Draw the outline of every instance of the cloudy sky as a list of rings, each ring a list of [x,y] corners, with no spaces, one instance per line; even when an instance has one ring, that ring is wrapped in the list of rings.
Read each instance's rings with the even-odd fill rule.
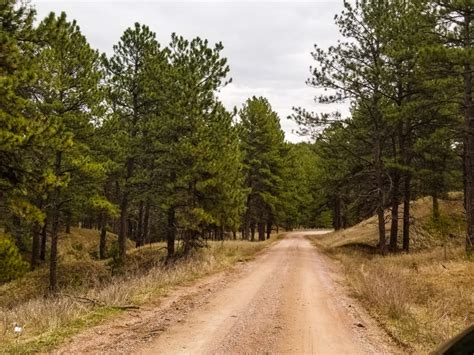
[[[301,106],[317,112],[327,112],[336,108],[314,104],[315,90],[306,86],[305,81],[309,75],[309,68],[313,63],[310,53],[315,43],[324,48],[332,44],[338,39],[338,32],[333,20],[335,14],[342,9],[342,0],[282,1],[190,1],[150,1],[62,0],[32,0],[32,4],[36,7],[39,20],[52,11],[65,11],[70,19],[76,19],[92,46],[109,54],[124,30],[135,22],[146,24],[157,34],[158,39],[162,45],[169,43],[171,33],[175,32],[188,38],[199,36],[213,42],[222,41],[224,46],[223,55],[227,57],[231,70],[232,83],[221,90],[220,97],[228,108],[239,107],[249,96],[265,96],[279,115],[288,140],[299,141],[303,139],[294,133],[297,125],[285,118],[292,113],[292,106]]]

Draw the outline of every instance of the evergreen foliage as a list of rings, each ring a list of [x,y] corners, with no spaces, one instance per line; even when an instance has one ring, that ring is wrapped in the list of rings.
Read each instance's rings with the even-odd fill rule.
[[[315,62],[308,85],[325,89],[325,93],[315,99],[321,103],[351,102],[351,115],[347,118],[336,113],[317,115],[299,107],[293,116],[304,134],[313,134],[319,159],[317,184],[327,206],[333,210],[333,226],[337,229],[356,223],[376,213],[378,217],[379,249],[382,254],[402,248],[406,252],[410,247],[410,201],[424,193],[433,196],[433,215],[437,218],[437,200],[448,191],[458,190],[463,181],[468,222],[466,248],[470,250],[472,243],[472,191],[470,154],[472,90],[472,5],[470,1],[388,0],[362,0],[354,2],[344,2],[345,9],[334,18],[344,39],[326,50],[316,46],[313,55]],[[390,220],[389,231],[385,226]]]
[[[253,241],[255,237],[255,228],[258,227],[259,240],[265,240],[265,227],[269,233],[277,220],[278,208],[278,201],[282,192],[282,185],[284,140],[284,134],[280,127],[278,115],[272,110],[268,101],[262,97],[253,97],[245,103],[239,114],[241,120],[240,124],[245,180],[245,186],[249,189],[246,214],[244,218],[244,236],[248,235],[250,228],[250,237]]]
[[[68,233],[71,225],[97,229],[100,240],[99,258],[106,258],[107,232],[119,234],[114,263],[118,270],[126,263],[128,238],[138,247],[158,241],[166,241],[169,259],[205,245],[206,239],[242,238],[264,240],[277,228],[324,227],[344,228],[377,213],[380,253],[410,249],[410,201],[424,193],[433,197],[433,218],[438,219],[437,201],[446,192],[464,187],[468,223],[465,249],[473,251],[474,201],[474,115],[472,99],[473,33],[474,8],[470,1],[440,0],[363,0],[344,3],[345,10],[334,19],[344,39],[327,49],[316,46],[313,55],[315,62],[308,84],[326,91],[315,99],[321,103],[351,102],[351,117],[341,117],[339,113],[318,115],[298,108],[293,116],[304,134],[311,134],[315,143],[286,143],[279,118],[265,97],[250,97],[239,110],[228,112],[218,98],[218,91],[230,82],[228,60],[222,56],[223,45],[198,38],[188,39],[173,33],[169,44],[162,46],[148,26],[137,23],[125,30],[109,57],[92,48],[75,21],[53,13],[36,23],[34,9],[20,1],[6,0],[0,3],[0,228],[15,241],[1,241],[4,253],[0,260],[9,264],[3,282],[20,275],[25,269],[19,253],[30,256],[31,270],[49,259],[50,291],[57,292],[58,253],[60,233]],[[390,212],[390,225],[386,228],[387,208]]]
[[[0,284],[20,277],[26,273],[28,269],[28,264],[23,260],[21,255],[19,251],[14,242],[7,238],[3,237],[0,240]]]

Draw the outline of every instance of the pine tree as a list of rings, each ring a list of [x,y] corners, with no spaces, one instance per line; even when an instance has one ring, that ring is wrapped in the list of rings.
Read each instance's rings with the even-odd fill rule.
[[[156,78],[154,62],[165,60],[156,39],[156,35],[146,26],[136,23],[133,28],[128,28],[122,36],[118,44],[114,46],[114,53],[110,59],[106,59],[108,95],[112,110],[109,120],[114,133],[112,138],[115,142],[114,160],[122,166],[119,171],[120,177],[118,181],[120,190],[120,199],[119,203],[120,213],[119,242],[119,259],[123,263],[126,257],[127,221],[129,217],[129,207],[137,195],[139,186],[143,181],[141,174],[140,158],[144,151],[145,136],[146,128],[149,122],[153,107],[153,101],[152,94],[149,89],[150,81]]]
[[[21,92],[22,87],[29,85],[34,77],[34,68],[29,67],[28,50],[20,39],[27,39],[33,36],[32,24],[34,17],[34,11],[30,8],[18,5],[16,1],[4,1],[0,6],[0,43],[1,49],[0,72],[2,79],[0,86],[0,138],[0,157],[1,161],[0,174],[0,192],[2,201],[7,191],[21,184],[28,172],[26,167],[21,166],[21,153],[28,148],[28,144],[34,133],[25,114],[28,102]]]
[[[58,239],[62,220],[69,206],[82,197],[76,187],[84,183],[84,179],[100,173],[100,168],[93,163],[88,150],[87,140],[93,130],[92,120],[99,112],[101,97],[99,86],[101,78],[100,60],[98,52],[90,47],[75,21],[69,23],[64,12],[58,16],[52,13],[40,23],[37,30],[41,41],[41,48],[37,58],[39,74],[32,88],[32,96],[38,111],[41,115],[44,126],[54,131],[54,139],[51,140],[41,156],[42,164],[46,164],[53,177],[48,200],[51,206],[48,211],[51,228],[50,281],[50,292],[57,292],[57,271]]]
[[[461,0],[436,0],[431,3],[438,8],[438,45],[427,50],[427,54],[435,70],[432,71],[434,80],[441,82],[450,80],[449,101],[458,103],[460,111],[464,118],[464,122],[461,128],[463,138],[464,154],[464,183],[465,205],[467,219],[466,250],[471,255],[474,250],[474,127],[473,76],[474,55],[472,49],[474,41],[474,2]]]
[[[175,254],[175,243],[177,231],[181,229],[186,252],[196,245],[205,225],[217,222],[202,208],[199,190],[210,172],[203,165],[207,159],[205,152],[211,142],[210,130],[216,117],[227,117],[216,103],[215,92],[226,83],[225,79],[229,70],[226,59],[221,57],[222,43],[217,43],[214,47],[210,47],[208,41],[197,38],[190,41],[173,34],[170,45],[170,78],[167,95],[169,104],[164,109],[165,113],[161,118],[161,124],[155,144],[155,150],[161,153],[156,157],[161,184],[165,187],[163,204],[166,208],[167,227],[166,235],[169,258]]]
[[[318,65],[313,69],[313,76],[307,83],[312,86],[324,88],[330,92],[318,98],[320,102],[329,103],[350,99],[357,110],[360,118],[365,120],[366,132],[366,140],[370,143],[373,154],[371,161],[372,179],[377,202],[376,211],[378,218],[379,247],[382,254],[386,252],[385,220],[384,212],[387,191],[385,182],[386,170],[383,155],[388,134],[386,117],[384,116],[383,109],[386,100],[383,90],[386,79],[384,75],[385,59],[383,49],[386,44],[387,38],[383,30],[388,6],[387,1],[369,0],[362,0],[352,4],[345,2],[345,9],[341,14],[336,16],[336,21],[341,33],[348,40],[331,47],[326,51],[316,46],[313,56]],[[321,123],[327,123],[327,117],[314,118]]]
[[[32,192],[41,192],[47,178],[43,166],[35,165],[36,155],[46,143],[51,132],[43,126],[29,100],[29,88],[35,79],[37,72],[34,56],[36,38],[33,24],[35,12],[31,7],[17,1],[8,0],[0,3],[0,50],[2,54],[0,60],[0,203],[1,214],[0,222],[5,229],[11,232],[19,247],[25,248],[25,237],[28,233],[28,227],[24,224],[33,224],[39,227],[44,219],[44,215],[28,194]],[[34,268],[35,260],[33,257],[32,268]]]
[[[313,145],[306,143],[292,144],[286,143],[285,155],[283,155],[282,184],[281,194],[280,194],[277,205],[277,221],[287,230],[291,230],[302,226],[309,227],[313,227],[318,213],[314,213],[317,207],[316,195],[314,189],[316,182],[316,175],[319,169],[316,152]]]
[[[251,240],[254,240],[255,227],[258,227],[259,240],[265,240],[265,227],[269,233],[276,221],[277,213],[277,202],[281,194],[282,180],[282,168],[284,144],[284,134],[281,129],[278,116],[272,109],[268,101],[262,97],[253,97],[247,101],[239,112],[242,147],[244,154],[244,163],[245,185],[249,190],[249,194],[247,198],[247,208],[244,220],[244,235],[247,236],[250,228]]]
[[[386,58],[385,71],[386,78],[383,93],[388,100],[387,106],[384,110],[390,129],[391,150],[387,162],[387,169],[391,179],[390,197],[391,213],[390,241],[389,246],[391,251],[396,251],[398,247],[399,205],[403,194],[404,206],[403,229],[403,249],[408,252],[409,246],[409,233],[411,182],[412,177],[411,164],[413,157],[413,151],[412,146],[416,139],[417,129],[428,124],[426,115],[421,114],[426,108],[426,89],[424,85],[426,74],[420,64],[421,52],[423,48],[434,42],[433,30],[435,26],[434,17],[427,0],[417,0],[408,2],[401,0],[387,0],[386,12],[383,17],[384,25],[382,29],[385,33],[387,40],[382,50]]]

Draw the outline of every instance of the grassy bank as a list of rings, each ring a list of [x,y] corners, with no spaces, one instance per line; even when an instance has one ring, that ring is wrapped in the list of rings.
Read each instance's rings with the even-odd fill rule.
[[[69,284],[64,283],[59,296],[55,298],[45,298],[42,294],[42,286],[37,289],[45,280],[46,272],[42,270],[29,274],[22,279],[0,287],[0,348],[8,352],[19,353],[45,351],[58,345],[66,338],[85,328],[99,323],[131,306],[137,306],[151,302],[164,295],[177,286],[186,284],[206,275],[228,269],[237,262],[249,260],[257,253],[272,243],[276,236],[265,242],[254,243],[243,241],[208,242],[210,247],[199,250],[189,257],[181,259],[169,265],[164,265],[164,251],[161,244],[130,251],[124,274],[113,276],[110,272],[110,266],[105,262],[94,261],[72,262],[62,266],[64,277],[69,274]],[[15,322],[23,327],[23,332],[18,337],[12,332]],[[38,296],[30,296],[35,289]],[[87,282],[82,280],[87,274]],[[19,294],[19,300],[13,296]]]
[[[415,203],[414,224],[416,228],[414,238],[417,243],[414,252],[407,254],[397,254],[383,257],[373,253],[377,237],[376,227],[369,220],[345,231],[334,233],[318,238],[312,237],[313,242],[342,263],[350,286],[355,296],[392,336],[411,353],[428,353],[466,327],[474,323],[474,261],[467,258],[462,245],[462,237],[457,236],[445,238],[446,228],[456,230],[460,226],[452,224],[453,218],[448,219],[452,225],[440,229],[434,226],[428,214],[420,213],[428,209],[426,198]],[[452,203],[448,201],[443,203],[443,215],[460,213],[460,208],[454,209]]]

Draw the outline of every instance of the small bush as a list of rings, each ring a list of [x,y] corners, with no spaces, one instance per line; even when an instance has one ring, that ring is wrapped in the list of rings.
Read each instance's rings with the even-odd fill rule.
[[[28,264],[22,258],[20,254],[18,249],[12,241],[6,238],[0,238],[0,283],[4,283],[20,277],[26,273],[28,269]]]

